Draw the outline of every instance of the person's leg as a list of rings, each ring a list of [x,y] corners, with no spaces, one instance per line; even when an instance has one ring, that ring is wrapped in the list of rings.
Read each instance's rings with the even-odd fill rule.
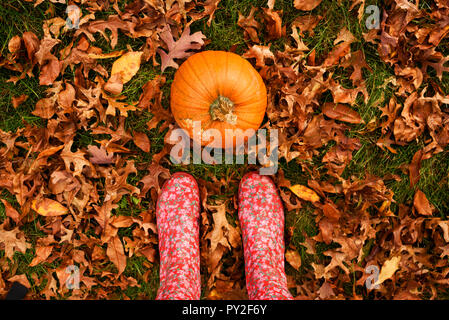
[[[249,173],[242,178],[239,189],[239,209],[238,214],[242,232],[244,251],[246,282],[249,299],[270,300],[293,299],[287,287],[287,281],[284,269],[284,213],[281,201],[274,184],[270,178],[256,173]]]
[[[164,185],[157,204],[156,213],[159,242],[160,262],[160,285],[156,299],[165,300],[170,299],[177,300],[200,299],[201,290],[200,271],[199,236],[199,224],[200,204],[199,189],[196,181],[191,175],[184,173],[175,173]]]

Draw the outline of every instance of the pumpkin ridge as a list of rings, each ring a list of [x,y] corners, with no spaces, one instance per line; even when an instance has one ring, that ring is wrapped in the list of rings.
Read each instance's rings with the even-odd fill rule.
[[[188,87],[188,92],[192,92],[196,93],[196,96],[192,96],[190,93],[186,93],[182,88],[181,90],[182,86],[177,86],[176,89],[178,91],[177,95],[185,96],[182,98],[187,98],[187,97],[198,101],[199,100],[203,103],[208,104],[208,102],[203,96],[203,94],[196,92],[195,88],[193,88],[189,82],[187,82],[182,73],[179,73],[177,79],[179,83],[180,80],[184,86]],[[204,91],[206,91],[205,88]],[[182,99],[185,100],[187,99]]]
[[[214,65],[211,65],[208,60],[207,58],[207,54],[202,54],[204,55],[200,55],[206,67],[205,69],[207,73],[207,78],[212,80],[213,78],[211,87],[212,87],[214,91],[212,95],[213,97],[217,97],[218,98],[220,94],[218,89],[217,76],[216,72],[210,70],[215,70]]]
[[[242,74],[244,70],[244,65],[245,64],[241,63],[238,65],[240,66],[238,76],[235,78],[240,79]],[[236,88],[238,84],[238,81],[235,81],[232,88],[228,91],[233,94],[234,94]]]

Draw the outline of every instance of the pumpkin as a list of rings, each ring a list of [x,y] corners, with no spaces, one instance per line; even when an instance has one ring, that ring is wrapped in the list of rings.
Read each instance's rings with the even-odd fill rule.
[[[170,103],[172,112],[178,125],[187,132],[192,139],[197,142],[201,139],[201,145],[226,148],[236,146],[236,142],[245,141],[250,137],[249,131],[242,135],[246,130],[251,129],[255,132],[260,126],[263,120],[267,104],[267,93],[265,85],[260,75],[247,60],[234,53],[221,51],[205,51],[195,54],[188,58],[180,67],[175,74],[171,89]],[[207,138],[205,133],[199,139],[199,134],[194,134],[195,120],[197,128],[199,123],[201,132],[204,132],[209,129],[217,129],[222,139],[211,137]],[[231,134],[231,138],[225,139],[226,134]]]

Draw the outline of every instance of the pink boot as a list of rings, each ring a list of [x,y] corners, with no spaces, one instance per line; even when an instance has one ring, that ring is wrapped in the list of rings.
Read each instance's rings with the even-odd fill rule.
[[[284,213],[281,201],[275,185],[269,177],[260,175],[256,173],[249,173],[241,179],[239,190],[239,209],[238,214],[242,232],[244,251],[246,282],[249,299],[270,300],[293,299],[287,288],[287,281],[284,269]]]
[[[199,240],[199,226],[200,204],[199,189],[196,180],[190,175],[186,173],[175,173],[164,185],[157,204],[156,213],[159,241],[160,263],[160,285],[156,299],[165,300],[171,299],[175,300],[200,299],[201,290]]]

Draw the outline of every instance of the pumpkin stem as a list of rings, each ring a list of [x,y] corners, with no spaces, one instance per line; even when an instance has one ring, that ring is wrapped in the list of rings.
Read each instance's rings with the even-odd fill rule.
[[[234,103],[228,98],[223,96],[218,96],[217,98],[210,106],[209,112],[212,120],[217,120],[230,123],[230,124],[235,125],[237,121],[237,116],[233,114],[234,107]]]

